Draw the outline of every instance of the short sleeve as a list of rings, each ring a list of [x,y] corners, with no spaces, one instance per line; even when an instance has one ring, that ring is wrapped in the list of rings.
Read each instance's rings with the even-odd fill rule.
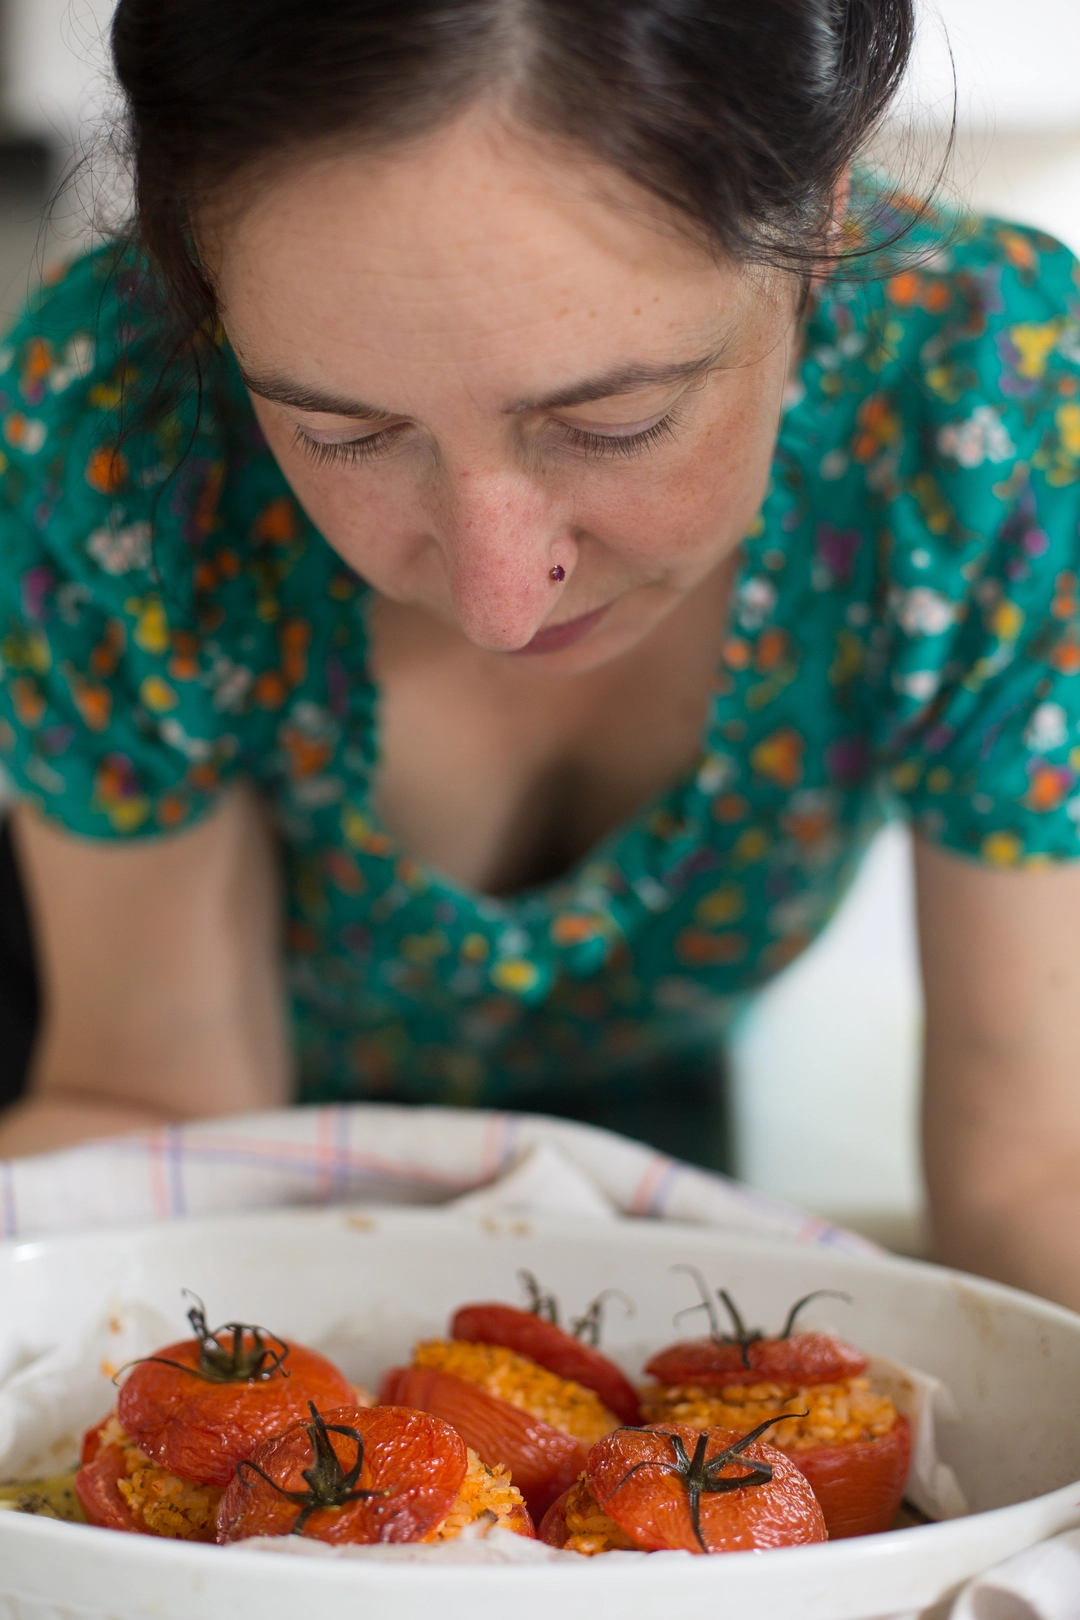
[[[895,332],[913,334],[892,379],[891,401],[898,427],[880,443],[886,478],[895,480],[882,538],[886,587],[881,622],[886,687],[880,748],[892,790],[904,801],[919,831],[931,841],[999,866],[1080,856],[1080,268],[1065,247],[1039,233],[990,221],[956,242],[942,264],[909,270],[885,288]]]
[[[125,413],[133,382],[152,382],[164,352],[154,324],[150,283],[109,247],[76,262],[38,295],[4,346],[0,362],[0,755],[14,790],[73,832],[92,837],[142,836],[184,826],[210,806],[236,764],[240,748],[221,671],[194,593],[183,583],[193,575],[199,533],[213,528],[225,454],[212,413],[198,413],[194,399],[181,400],[146,429]],[[161,567],[161,548],[188,550],[177,566]]]

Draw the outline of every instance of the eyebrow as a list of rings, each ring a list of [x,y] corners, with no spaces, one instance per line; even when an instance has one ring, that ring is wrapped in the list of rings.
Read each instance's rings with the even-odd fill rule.
[[[391,420],[394,414],[381,407],[289,381],[283,378],[257,373],[247,368],[236,358],[242,382],[252,393],[261,398],[308,412],[340,416],[368,421]]]
[[[579,405],[693,379],[707,372],[720,359],[721,345],[703,355],[686,361],[655,365],[636,363],[621,366],[542,396],[519,398],[502,407],[503,414],[515,415],[538,410],[565,409]],[[397,414],[378,406],[247,369],[237,358],[241,379],[249,390],[260,398],[304,411],[372,422],[392,420]]]
[[[503,407],[504,414],[516,414],[537,410],[565,409],[584,404],[695,378],[705,372],[718,361],[723,348],[717,347],[706,354],[690,360],[658,365],[635,363],[616,368],[542,396],[520,398]]]

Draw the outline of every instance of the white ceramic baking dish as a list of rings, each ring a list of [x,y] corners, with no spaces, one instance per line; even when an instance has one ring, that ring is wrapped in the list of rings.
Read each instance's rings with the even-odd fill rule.
[[[760,1620],[867,1620],[931,1610],[972,1574],[1060,1529],[1080,1524],[1080,1317],[1013,1291],[926,1265],[729,1235],[673,1223],[473,1217],[424,1211],[331,1210],[194,1221],[0,1246],[0,1375],[78,1337],[87,1324],[120,1301],[143,1301],[183,1331],[182,1287],[198,1290],[214,1319],[242,1318],[327,1349],[355,1379],[372,1381],[420,1335],[441,1332],[453,1307],[470,1298],[519,1298],[516,1272],[526,1266],[576,1310],[604,1287],[621,1287],[637,1302],[632,1320],[612,1312],[604,1346],[635,1375],[647,1351],[673,1338],[672,1313],[687,1302],[687,1278],[670,1269],[688,1261],[731,1290],[754,1322],[779,1323],[795,1298],[815,1288],[843,1288],[854,1303],[827,1305],[828,1322],[867,1350],[925,1369],[952,1388],[961,1414],[938,1438],[975,1511],[965,1518],[826,1546],[712,1558],[665,1555],[518,1567],[405,1566],[179,1544],[0,1513],[0,1617],[4,1620],[409,1620],[477,1620],[496,1613],[518,1620],[660,1620],[675,1615],[734,1614]],[[59,1463],[79,1425],[100,1416],[112,1393],[105,1379],[71,1406],[55,1400],[41,1416],[42,1443]],[[0,1476],[11,1436],[0,1433]]]

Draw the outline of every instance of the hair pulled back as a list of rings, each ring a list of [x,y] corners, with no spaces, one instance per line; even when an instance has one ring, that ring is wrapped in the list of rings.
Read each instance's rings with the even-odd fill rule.
[[[482,97],[496,97],[518,123],[580,147],[673,207],[724,254],[805,273],[823,251],[837,181],[888,106],[907,63],[913,36],[913,0],[293,0],[119,0],[112,27],[113,60],[127,102],[129,151],[135,182],[134,233],[162,276],[173,311],[190,337],[214,312],[214,293],[193,249],[191,219],[199,201],[309,144],[349,138],[372,149],[386,148],[432,131]]]

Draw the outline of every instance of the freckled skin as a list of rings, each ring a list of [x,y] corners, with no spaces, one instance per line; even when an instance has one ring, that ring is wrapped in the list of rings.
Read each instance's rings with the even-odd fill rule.
[[[302,161],[253,191],[246,208],[203,218],[200,242],[219,286],[226,332],[249,372],[279,376],[390,412],[394,447],[381,460],[359,465],[317,465],[294,441],[298,425],[324,440],[353,438],[380,426],[254,399],[259,420],[296,494],[329,541],[389,601],[430,615],[477,647],[499,654],[523,647],[544,624],[568,621],[610,602],[610,611],[585,641],[537,660],[550,674],[579,674],[603,665],[638,644],[730,556],[759,507],[771,458],[794,331],[795,295],[790,281],[717,262],[618,176],[520,139],[478,111],[426,143],[380,159],[347,153]],[[631,364],[662,364],[698,358],[723,345],[723,353],[707,375],[565,409],[508,411],[507,406]],[[567,443],[566,427],[615,435],[675,409],[676,433],[632,457],[592,457]],[[547,576],[555,564],[565,568],[565,582],[554,590]]]

